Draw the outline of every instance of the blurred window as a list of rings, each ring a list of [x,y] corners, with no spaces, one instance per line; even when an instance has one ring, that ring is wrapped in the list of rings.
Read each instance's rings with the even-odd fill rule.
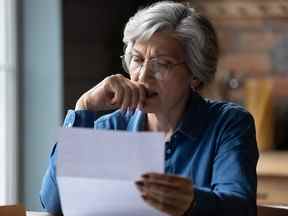
[[[17,117],[16,95],[16,83],[17,79],[16,66],[16,34],[15,36],[16,28],[16,15],[15,11],[16,7],[15,4],[16,0],[0,0],[0,204],[16,203],[17,185],[17,176],[16,172],[17,168],[17,163],[16,159],[17,147],[16,143],[17,137],[16,121]]]
[[[7,162],[6,155],[6,126],[5,128],[6,123],[6,119],[5,115],[6,111],[6,73],[7,73],[5,69],[6,65],[5,57],[6,49],[5,40],[6,42],[5,27],[6,18],[5,7],[5,2],[4,0],[0,0],[0,204],[4,202],[6,195],[6,191],[5,187],[6,183],[6,160]]]

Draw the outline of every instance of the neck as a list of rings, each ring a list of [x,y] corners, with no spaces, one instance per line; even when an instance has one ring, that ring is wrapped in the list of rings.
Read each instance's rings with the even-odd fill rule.
[[[188,98],[187,99],[182,102],[184,103],[178,104],[178,106],[176,110],[174,106],[174,108],[169,110],[165,112],[153,113],[148,113],[147,116],[147,130],[152,131],[159,131],[164,132],[166,141],[170,140],[171,135],[173,134],[175,130],[178,123],[182,117],[185,111],[186,106]]]
[[[177,123],[176,119],[167,118],[166,116],[160,114],[150,113],[149,113],[147,118],[148,122],[147,127],[148,125],[148,130],[153,131],[161,131],[165,133],[169,133],[173,132],[177,124]]]

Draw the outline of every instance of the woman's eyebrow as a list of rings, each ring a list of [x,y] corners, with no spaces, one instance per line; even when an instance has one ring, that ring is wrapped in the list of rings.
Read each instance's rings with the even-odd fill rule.
[[[140,51],[139,51],[134,48],[133,48],[131,53],[136,52],[136,54],[142,55]]]
[[[176,60],[174,57],[166,53],[162,52],[156,52],[156,55],[149,58],[157,58],[161,57],[168,58],[171,60]],[[133,48],[131,53],[134,54],[134,53],[138,55],[143,56],[141,52],[134,48]]]

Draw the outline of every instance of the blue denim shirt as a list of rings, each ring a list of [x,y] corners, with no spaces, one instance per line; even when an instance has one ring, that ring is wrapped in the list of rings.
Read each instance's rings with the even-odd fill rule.
[[[193,95],[188,103],[186,112],[183,118],[179,123],[170,141],[165,144],[165,173],[175,174],[189,178],[194,184],[196,204],[191,213],[194,216],[204,215],[206,216],[211,215],[256,216],[256,192],[257,184],[256,167],[258,159],[258,151],[256,143],[254,121],[252,117],[245,109],[238,105],[232,103],[211,101],[205,99],[198,95]],[[119,110],[107,115],[97,118],[95,113],[87,111],[76,111],[70,110],[67,115],[64,122],[64,127],[93,127],[96,129],[102,128],[116,130],[139,131],[144,130],[146,119],[146,114],[138,110],[134,113],[124,113]],[[61,208],[56,178],[56,173],[57,143],[53,148],[51,153],[49,166],[44,177],[40,194],[41,203],[46,210],[52,213],[61,213]]]

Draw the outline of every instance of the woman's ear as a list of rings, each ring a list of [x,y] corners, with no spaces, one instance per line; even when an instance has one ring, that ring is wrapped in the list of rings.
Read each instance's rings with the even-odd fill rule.
[[[192,77],[190,81],[190,88],[194,91],[195,91],[200,87],[201,81],[196,78],[197,77]]]

